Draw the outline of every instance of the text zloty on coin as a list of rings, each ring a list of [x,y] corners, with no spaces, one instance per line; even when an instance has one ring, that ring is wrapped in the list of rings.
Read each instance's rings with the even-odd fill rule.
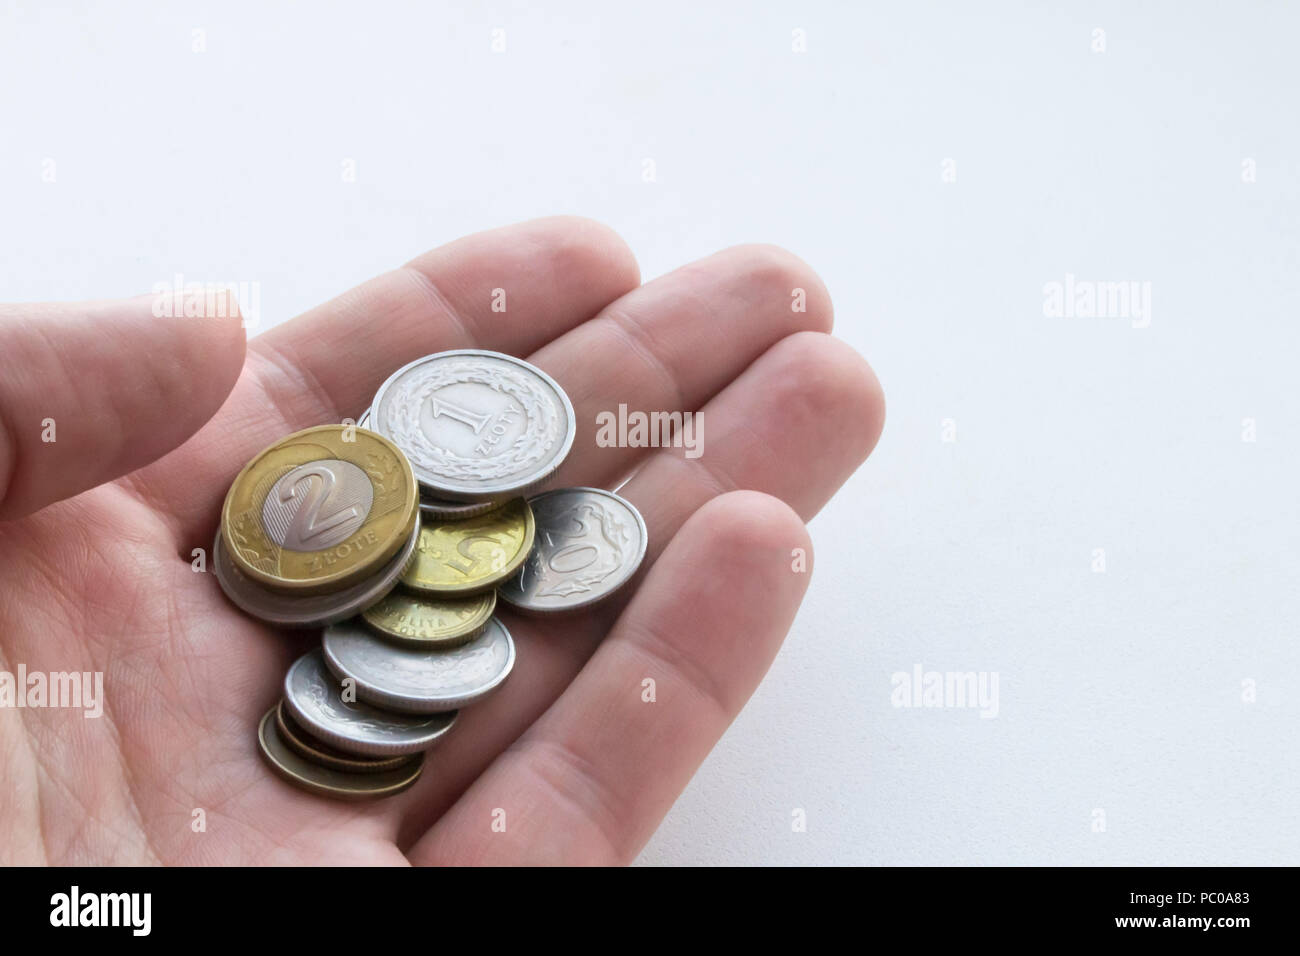
[[[398,370],[380,388],[371,407],[370,426],[404,451],[422,487],[437,498],[466,501],[503,498],[524,493],[542,483],[557,470],[572,446],[576,431],[573,408],[566,394],[554,380],[527,362],[499,353],[480,350],[458,350],[429,355]]]
[[[553,490],[529,499],[536,525],[536,544],[517,575],[497,587],[500,599],[518,608],[532,612],[564,612],[583,608],[608,596],[632,577],[646,554],[648,536],[644,521],[635,507],[616,494],[592,487]]]
[[[380,710],[365,703],[343,700],[341,683],[326,668],[321,650],[314,650],[300,658],[290,667],[284,682],[285,705],[291,717],[312,735],[341,750],[366,756],[382,756],[414,753],[431,748],[454,724],[457,714],[452,711],[418,717]]]
[[[421,491],[419,506],[422,514],[428,518],[452,520],[460,520],[478,516],[499,507],[507,501],[510,496],[470,502],[450,501],[431,496]],[[369,428],[370,409],[367,409],[356,423],[358,427]]]
[[[213,564],[217,578],[222,588],[232,602],[251,615],[267,622],[287,627],[306,627],[321,626],[354,616],[389,593],[412,561],[419,539],[420,525],[418,519],[403,548],[374,576],[331,593],[321,594],[297,594],[274,591],[258,584],[240,572],[231,559],[222,534],[218,532],[214,543]]]
[[[221,528],[233,562],[244,575],[267,587],[288,592],[315,593],[337,589],[372,575],[401,549],[417,516],[418,488],[404,455],[387,439],[363,429],[338,425],[313,427],[287,436],[256,455],[234,479],[223,506]]]
[[[398,769],[418,759],[418,755],[404,755],[388,757],[366,757],[349,754],[316,740],[294,722],[282,702],[276,706],[276,725],[280,737],[289,748],[308,761],[326,767],[352,773],[372,773]]]
[[[419,777],[423,768],[423,755],[416,757],[397,768],[371,773],[350,773],[311,762],[290,748],[280,736],[276,718],[276,708],[272,708],[261,720],[258,730],[258,740],[262,754],[277,774],[298,787],[321,795],[350,800],[370,799],[390,796],[409,788]]]
[[[405,593],[399,589],[364,611],[361,617],[373,628],[394,639],[428,647],[452,647],[469,641],[486,627],[496,605],[495,591],[464,599],[449,599]]]
[[[322,646],[326,663],[338,679],[353,678],[359,698],[380,707],[404,713],[431,713],[472,704],[499,686],[508,677],[515,660],[514,643],[505,627],[494,617],[483,632],[471,642],[446,650],[425,650],[386,642],[355,622],[344,622],[325,629]]]
[[[514,574],[527,557],[534,543],[535,525],[531,511],[525,499],[516,498],[500,508],[476,518],[460,521],[428,520],[423,524],[414,560],[400,580],[404,586],[419,592],[442,596],[467,596],[487,590]]]

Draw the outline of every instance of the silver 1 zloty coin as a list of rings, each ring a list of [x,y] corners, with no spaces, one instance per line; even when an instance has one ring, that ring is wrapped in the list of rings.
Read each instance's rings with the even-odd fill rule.
[[[414,556],[419,539],[420,523],[417,516],[411,536],[393,558],[371,577],[333,593],[302,595],[273,591],[250,579],[235,567],[228,553],[220,531],[216,535],[213,550],[213,566],[220,585],[232,602],[251,615],[267,622],[290,627],[317,627],[354,616],[383,598],[392,590]]]
[[[284,680],[284,701],[292,718],[311,734],[343,751],[369,756],[408,754],[428,749],[453,726],[457,715],[454,711],[418,717],[381,711],[363,702],[350,702],[342,699],[342,686],[326,667],[321,650],[314,650],[298,659],[290,668]]]
[[[534,547],[517,575],[498,585],[498,598],[528,612],[564,612],[586,607],[608,596],[633,576],[645,556],[649,534],[637,508],[615,493],[593,488],[565,488],[547,492],[529,499],[536,526]]]
[[[508,630],[494,617],[479,636],[467,643],[443,651],[392,644],[376,636],[360,622],[348,621],[325,628],[322,644],[325,663],[338,680],[354,679],[358,698],[379,707],[404,713],[422,714],[449,710],[477,701],[499,686],[509,674],[515,661],[515,647]]]
[[[458,350],[429,355],[398,370],[378,390],[371,408],[371,429],[394,442],[405,453],[422,488],[432,497],[461,501],[500,500],[525,493],[553,475],[572,447],[576,432],[575,414],[567,395],[553,379],[525,361],[499,353],[481,350]]]
[[[480,501],[451,501],[428,495],[422,489],[419,504],[422,515],[439,520],[462,520],[483,515],[510,500],[509,496],[502,498],[492,498]],[[369,407],[355,424],[359,427],[368,429],[371,411]]]

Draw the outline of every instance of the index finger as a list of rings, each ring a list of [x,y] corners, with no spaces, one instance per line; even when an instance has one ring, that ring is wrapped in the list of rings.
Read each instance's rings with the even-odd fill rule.
[[[177,544],[187,550],[209,538],[217,505],[236,472],[254,453],[283,435],[313,425],[359,417],[380,385],[394,370],[427,353],[475,346],[524,356],[559,334],[587,320],[639,283],[639,272],[629,248],[611,229],[590,220],[555,216],[476,234],[433,250],[251,340],[243,373],[230,398],[208,425],[177,451],[132,476],[128,485],[174,522]]]

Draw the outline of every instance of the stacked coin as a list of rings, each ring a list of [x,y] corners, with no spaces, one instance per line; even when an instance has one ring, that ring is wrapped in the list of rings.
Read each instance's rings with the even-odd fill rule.
[[[256,456],[235,479],[226,500],[213,556],[219,582],[232,601],[255,617],[286,626],[325,626],[321,647],[295,661],[284,681],[284,698],[263,717],[257,732],[261,750],[275,772],[307,790],[343,798],[381,797],[402,791],[419,778],[426,750],[453,726],[458,709],[482,699],[501,685],[513,669],[516,649],[508,629],[493,615],[498,597],[520,611],[543,614],[575,611],[607,596],[632,577],[646,552],[646,528],[635,508],[618,496],[595,488],[561,489],[523,498],[553,475],[574,443],[575,421],[571,404],[557,382],[526,362],[498,353],[463,349],[428,356],[399,369],[382,385],[360,425],[321,426],[291,435]]]

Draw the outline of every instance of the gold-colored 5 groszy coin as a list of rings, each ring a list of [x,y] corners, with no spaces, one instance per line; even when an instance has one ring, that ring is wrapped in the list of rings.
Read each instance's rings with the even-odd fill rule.
[[[512,575],[528,556],[534,542],[535,526],[531,510],[524,498],[516,498],[497,509],[475,518],[453,521],[433,519],[422,526],[413,562],[401,579],[401,584],[416,591],[437,596],[467,596],[488,590]]]
[[[270,588],[297,593],[329,592],[364,578],[380,569],[413,533],[418,514],[418,487],[407,459],[395,445],[373,432],[353,426],[329,425],[306,429],[281,439],[254,457],[236,477],[222,507],[222,536],[239,571]]]
[[[430,648],[450,648],[472,640],[486,627],[496,605],[496,590],[467,598],[438,598],[431,595],[415,595],[397,590],[364,611],[362,617],[369,625],[387,636],[397,640]]]

